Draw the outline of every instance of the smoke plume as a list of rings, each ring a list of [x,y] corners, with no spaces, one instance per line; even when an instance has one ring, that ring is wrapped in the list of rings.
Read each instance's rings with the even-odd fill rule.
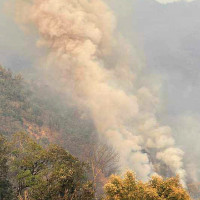
[[[148,87],[137,88],[136,83],[140,78],[137,74],[137,67],[131,65],[129,54],[132,54],[129,45],[124,43],[124,39],[115,32],[116,20],[113,13],[103,0],[33,0],[31,1],[15,0],[16,20],[25,24],[30,24],[35,27],[39,35],[37,46],[45,48],[47,53],[44,64],[55,81],[55,78],[64,92],[72,94],[73,99],[79,106],[87,111],[92,118],[99,134],[100,139],[106,141],[116,149],[120,156],[120,163],[123,170],[132,169],[136,172],[138,176],[144,180],[148,178],[154,172],[148,154],[143,150],[154,150],[156,153],[156,158],[165,164],[184,181],[185,177],[185,173],[182,162],[183,152],[174,146],[175,144],[170,127],[166,126],[161,126],[156,118],[156,108],[159,100]],[[119,52],[125,52],[120,55]]]

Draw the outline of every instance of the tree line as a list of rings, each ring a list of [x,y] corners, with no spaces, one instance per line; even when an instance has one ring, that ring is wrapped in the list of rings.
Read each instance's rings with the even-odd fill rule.
[[[96,158],[98,160],[96,156],[91,155],[90,162],[83,162],[70,154],[63,148],[57,145],[47,145],[43,146],[38,144],[36,140],[32,138],[26,133],[21,132],[15,134],[8,140],[1,135],[0,138],[0,199],[3,200],[91,200],[95,199],[110,200],[189,200],[190,198],[187,192],[180,183],[178,177],[164,179],[158,176],[152,177],[149,181],[145,183],[136,179],[136,177],[133,172],[127,172],[123,178],[117,175],[111,175],[111,177],[107,179],[103,189],[104,192],[99,196],[95,195],[96,191],[96,178],[101,170],[105,170],[106,167],[102,168],[97,166]],[[111,152],[106,150],[102,147],[99,152],[110,152],[110,155],[114,155]],[[100,164],[106,164],[106,161]]]

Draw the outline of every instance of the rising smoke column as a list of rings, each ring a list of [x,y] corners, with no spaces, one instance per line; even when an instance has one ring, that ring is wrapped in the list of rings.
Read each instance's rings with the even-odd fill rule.
[[[156,119],[154,105],[158,103],[158,99],[153,95],[147,87],[139,88],[141,89],[134,88],[132,66],[128,66],[124,59],[116,58],[113,56],[114,48],[123,48],[118,38],[115,33],[115,18],[108,6],[101,0],[31,0],[33,1],[15,0],[16,18],[20,22],[33,24],[39,34],[39,38],[37,42],[38,47],[44,46],[48,51],[45,65],[48,67],[50,73],[54,75],[64,91],[70,92],[76,102],[82,107],[88,110],[93,120],[101,139],[107,142],[115,148],[120,156],[120,162],[122,169],[133,169],[139,177],[145,180],[153,173],[151,164],[147,155],[142,149],[153,149],[157,152],[156,157],[170,167],[171,170],[179,175],[184,182],[184,173],[182,160],[183,152],[179,149],[174,147],[174,141],[169,127],[161,127]],[[118,66],[109,66],[107,61],[109,57],[112,59],[119,59]],[[124,72],[119,79],[119,69]]]

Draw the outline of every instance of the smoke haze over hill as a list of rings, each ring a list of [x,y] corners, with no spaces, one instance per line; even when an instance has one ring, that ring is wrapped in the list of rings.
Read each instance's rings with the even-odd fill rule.
[[[15,28],[10,26],[11,31],[18,33],[13,40],[19,41],[13,49],[13,53],[0,49],[4,54],[1,62],[8,66],[12,66],[11,59],[15,63],[19,62],[18,56],[22,58],[18,66],[33,66],[38,56],[38,52],[48,52],[42,59],[42,65],[50,68],[46,72],[54,81],[54,85],[72,97],[80,108],[93,119],[100,137],[115,147],[121,156],[121,167],[134,169],[140,177],[146,179],[153,171],[151,164],[146,153],[143,153],[142,149],[154,149],[157,153],[157,159],[167,164],[174,173],[178,173],[184,181],[185,177],[182,160],[183,153],[180,149],[175,147],[174,135],[179,146],[189,153],[189,140],[198,143],[193,139],[199,133],[198,124],[198,92],[199,88],[198,79],[200,73],[198,69],[199,63],[198,54],[199,28],[200,24],[198,19],[199,15],[198,9],[200,5],[198,0],[187,4],[183,1],[175,4],[162,5],[154,1],[149,0],[141,1],[123,1],[109,2],[112,10],[102,1],[82,1],[76,5],[75,1],[69,1],[69,6],[64,6],[64,1],[37,1],[33,5],[28,3],[24,5],[24,1],[20,1],[20,20],[23,19],[21,26],[28,23],[34,26],[39,33],[39,46],[43,45],[44,50],[37,50],[34,46],[29,50],[30,44],[34,45],[37,35],[28,30],[29,33],[24,35],[15,24]],[[8,45],[2,33],[1,44]],[[195,127],[192,132],[192,136],[184,130],[191,130],[190,126]],[[27,6],[27,13],[22,13],[23,6]],[[2,20],[12,23],[9,17]],[[161,126],[160,124],[171,125],[172,129],[167,126]],[[197,165],[195,159],[190,162]],[[187,142],[182,135],[187,136]],[[188,112],[195,112],[192,116]],[[36,64],[40,65],[40,59]],[[180,126],[183,122],[184,127]]]

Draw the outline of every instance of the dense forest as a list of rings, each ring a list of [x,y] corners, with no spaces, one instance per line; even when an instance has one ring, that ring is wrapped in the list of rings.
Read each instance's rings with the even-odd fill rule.
[[[56,145],[49,145],[43,147],[25,133],[17,133],[12,136],[9,141],[1,136],[0,139],[0,199],[5,200],[12,200],[16,199],[23,200],[74,200],[90,200],[94,199],[117,200],[132,200],[136,199],[141,200],[189,200],[190,197],[180,184],[178,177],[165,179],[164,181],[161,177],[153,177],[147,184],[137,180],[132,172],[127,172],[124,179],[122,179],[118,176],[111,176],[110,180],[105,185],[105,195],[97,196],[96,193],[95,182],[90,178],[91,166],[87,163],[79,161],[64,149]]]
[[[114,174],[119,174],[120,168],[118,154],[108,145],[98,141],[95,136],[95,130],[91,120],[81,118],[81,114],[72,106],[66,106],[62,99],[46,85],[42,85],[38,82],[24,80],[21,75],[16,75],[4,68],[0,66],[0,170],[0,200],[12,200],[16,199],[25,200],[70,200],[74,199],[81,200],[97,199],[114,200],[149,200],[153,199],[164,200],[186,200],[190,198],[179,182],[178,177],[164,179],[160,177],[153,177],[149,182],[144,183],[136,179],[135,175],[131,172],[127,172],[124,178]]]

